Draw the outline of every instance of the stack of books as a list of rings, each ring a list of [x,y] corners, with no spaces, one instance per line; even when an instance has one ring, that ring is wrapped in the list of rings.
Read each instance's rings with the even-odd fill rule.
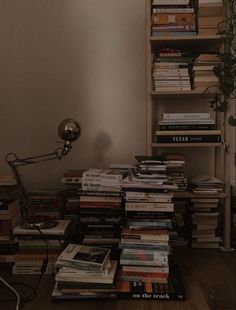
[[[16,226],[13,231],[13,235],[15,236],[15,240],[18,244],[19,250],[15,256],[15,263],[12,270],[13,274],[39,274],[43,273],[48,274],[52,274],[54,270],[55,261],[62,250],[65,246],[67,241],[67,237],[70,229],[70,221],[66,220],[57,220],[57,221],[49,223],[47,228],[37,229],[31,229],[25,228],[20,225]]]
[[[164,162],[166,166],[166,172],[167,178],[169,181],[173,181],[178,187],[179,188],[175,191],[185,191],[188,189],[188,185],[187,178],[185,174],[184,168],[186,160],[186,156],[184,154],[180,153],[162,153],[162,155]]]
[[[160,0],[152,0],[152,36],[175,36],[192,35],[196,35],[196,16],[194,7],[191,5],[189,0],[164,1]]]
[[[164,113],[162,116],[162,120],[158,121],[159,130],[156,131],[156,143],[221,143],[221,131],[215,129],[215,120],[211,118],[210,113]]]
[[[217,91],[218,82],[218,78],[217,77],[214,73],[214,67],[220,63],[220,61],[219,54],[215,53],[209,54],[211,53],[205,54],[201,53],[195,60],[192,70],[191,77],[192,75],[193,85],[193,89],[197,89],[203,91],[207,89],[207,88],[211,88],[213,90]]]
[[[60,255],[57,260],[56,263],[58,270],[55,276],[56,283],[52,295],[52,300],[68,300],[75,299],[79,300],[88,299],[92,299],[115,298],[117,294],[116,295],[115,279],[117,267],[117,261],[110,259],[110,250],[105,248],[99,247],[73,244],[69,244]]]
[[[120,262],[121,268],[119,275],[119,279],[118,290],[128,293],[130,288],[140,284],[143,288],[145,294],[145,289],[149,284],[150,288],[155,282],[154,286],[163,285],[168,285],[169,273],[169,256],[170,252],[169,239],[169,230],[172,226],[171,218],[174,210],[174,206],[172,201],[173,191],[177,186],[172,182],[165,181],[165,164],[160,156],[136,156],[137,162],[137,171],[135,176],[132,174],[123,181],[123,188],[125,192],[125,207],[127,223],[121,234],[121,241],[119,245],[121,252]]]
[[[15,185],[2,185],[0,188],[0,266],[11,265],[15,260],[15,255],[17,251],[17,245],[13,237],[13,229],[19,224],[21,219],[20,210],[20,203],[19,194],[15,190]],[[5,180],[3,184],[6,184]]]
[[[71,227],[69,239],[80,243],[82,236],[79,229],[79,213],[80,193],[82,181],[82,173],[86,170],[82,169],[68,169],[63,173],[61,181],[64,186],[63,195],[64,199],[63,214],[63,218],[71,221],[72,224]]]
[[[82,243],[86,244],[103,246],[116,248],[116,247],[120,240],[120,235],[124,220],[124,210],[122,200],[121,184],[125,171],[122,169],[89,169],[83,173],[82,180],[82,188],[80,192],[79,223],[79,228],[83,237]]]
[[[222,238],[218,235],[218,228],[219,206],[219,199],[215,198],[210,198],[206,199],[202,198],[195,198],[191,199],[192,207],[191,205],[192,219],[192,248],[218,248]]]
[[[29,190],[28,194],[33,212],[35,216],[44,216],[53,219],[62,219],[62,209],[64,204],[63,195],[62,191],[60,189],[46,188],[41,188],[39,189]]]
[[[223,20],[224,12],[223,4],[223,0],[199,0],[198,15],[198,34],[211,35],[217,34],[218,33],[218,29],[217,25]]]
[[[206,175],[196,175],[192,177],[191,177],[189,181],[190,187],[194,193],[209,194],[215,194],[220,193],[222,192],[224,188],[224,184],[222,181],[215,177],[213,177]]]
[[[185,198],[175,198],[173,199],[174,205],[174,214],[172,220],[173,225],[173,229],[170,234],[171,245],[174,246],[188,246],[189,244],[190,239],[191,235],[191,225],[190,218],[189,214],[190,204],[189,200]]]
[[[154,91],[186,91],[191,90],[190,78],[189,71],[189,65],[193,59],[193,54],[186,51],[181,51],[175,48],[162,48],[154,57],[152,67],[153,87]]]

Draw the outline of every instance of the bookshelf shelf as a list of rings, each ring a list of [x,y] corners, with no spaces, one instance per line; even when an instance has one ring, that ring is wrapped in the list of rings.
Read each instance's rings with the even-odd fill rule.
[[[150,92],[151,96],[156,97],[163,97],[180,96],[203,96],[203,91],[199,89],[195,89],[197,90],[183,91],[175,91],[171,92],[161,91],[152,91]]]
[[[186,178],[199,173],[208,174],[222,180],[225,185],[225,192],[218,195],[212,194],[203,195],[187,192],[180,192],[175,194],[176,197],[184,197],[189,198],[200,197],[204,198],[217,197],[222,199],[224,206],[224,247],[230,250],[230,184],[229,157],[221,142],[181,143],[155,143],[156,131],[161,129],[159,127],[164,114],[174,114],[209,113],[211,119],[213,119],[217,130],[220,130],[222,141],[228,141],[227,118],[226,113],[215,113],[210,108],[209,102],[204,99],[204,88],[211,87],[212,84],[203,84],[206,80],[197,78],[201,83],[195,84],[193,72],[188,71],[188,78],[184,78],[175,83],[172,81],[179,80],[175,77],[181,75],[184,77],[186,73],[184,69],[192,67],[178,64],[178,60],[183,63],[193,64],[198,56],[202,54],[216,54],[222,49],[224,42],[224,37],[217,34],[210,35],[206,34],[187,35],[186,32],[182,35],[171,36],[169,35],[159,36],[158,27],[164,31],[157,22],[151,23],[158,20],[157,16],[152,16],[153,13],[152,0],[146,0],[146,95],[146,113],[147,117],[146,122],[147,126],[146,135],[146,151],[147,155],[160,155],[162,152],[173,153],[179,152],[187,156],[188,164]],[[186,91],[171,91],[171,89],[180,89],[184,86],[189,86],[188,81],[190,81],[190,86],[199,88]],[[176,67],[170,65],[174,58],[181,57],[182,54],[182,59],[176,59]],[[177,68],[180,70],[175,73],[168,68]],[[168,59],[170,51],[174,51],[171,60]],[[158,63],[169,61],[169,64],[165,66]],[[169,121],[168,125],[171,127],[173,124]],[[184,134],[188,135],[186,129]],[[162,92],[157,90],[162,88]],[[195,23],[199,26],[199,22]]]
[[[202,194],[191,192],[174,192],[174,197],[177,198],[226,198],[227,196],[227,194],[226,193],[212,194]]]

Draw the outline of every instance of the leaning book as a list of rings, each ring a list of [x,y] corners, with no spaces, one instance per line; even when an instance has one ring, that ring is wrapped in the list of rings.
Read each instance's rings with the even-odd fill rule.
[[[108,259],[109,261],[110,253],[110,249],[100,247],[75,244],[68,244],[64,251],[60,254],[57,260],[56,265],[59,266],[63,266],[85,268],[97,270],[101,270],[105,267],[104,266]]]

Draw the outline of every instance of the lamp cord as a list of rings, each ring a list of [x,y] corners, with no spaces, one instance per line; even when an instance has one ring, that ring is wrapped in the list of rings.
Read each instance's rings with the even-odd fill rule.
[[[17,299],[16,304],[16,308],[14,309],[19,310],[20,303],[21,301],[19,293],[6,281],[0,276],[0,281],[1,281],[15,294]]]

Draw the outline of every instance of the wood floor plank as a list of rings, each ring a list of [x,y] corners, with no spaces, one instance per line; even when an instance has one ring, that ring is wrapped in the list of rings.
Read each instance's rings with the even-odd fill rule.
[[[235,298],[236,292],[236,259],[235,252],[223,252],[219,250],[211,249],[212,250],[202,249],[179,248],[174,250],[174,259],[181,271],[186,290],[186,301],[176,302],[169,301],[133,300],[118,300],[96,301],[83,301],[51,302],[51,294],[54,283],[54,276],[43,276],[38,290],[36,299],[30,302],[21,305],[21,310],[76,310],[80,309],[85,310],[87,309],[92,310],[236,310]],[[7,280],[22,281],[35,287],[38,280],[37,276],[13,276],[8,273],[0,274]],[[5,297],[16,298],[5,288],[0,285],[0,301]],[[15,310],[15,302],[1,302],[1,309]]]

